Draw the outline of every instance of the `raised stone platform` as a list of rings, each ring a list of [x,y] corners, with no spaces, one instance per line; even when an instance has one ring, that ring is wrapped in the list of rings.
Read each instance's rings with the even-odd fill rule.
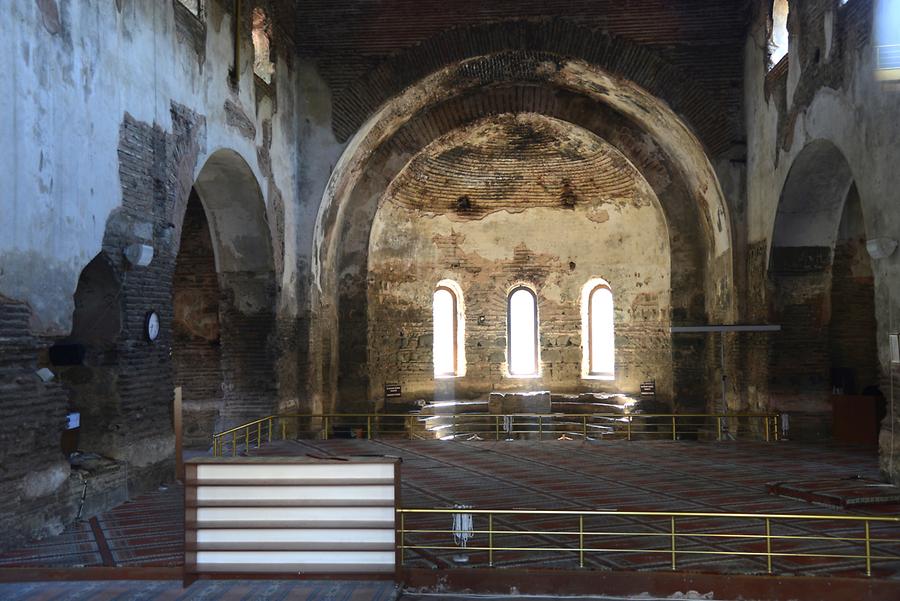
[[[552,411],[551,396],[550,391],[536,391],[532,392],[496,392],[489,394],[488,411],[492,414],[505,414],[528,413],[548,414]]]

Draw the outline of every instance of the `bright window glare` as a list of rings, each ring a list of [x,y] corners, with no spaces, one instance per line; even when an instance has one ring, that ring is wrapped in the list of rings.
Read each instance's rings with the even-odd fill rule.
[[[433,316],[434,320],[433,343],[434,371],[436,376],[456,375],[455,337],[456,305],[454,296],[448,289],[438,289],[433,295]]]
[[[525,289],[517,289],[509,298],[509,370],[511,375],[537,375],[536,348],[536,307],[535,298],[531,292]]]
[[[614,371],[614,339],[613,300],[611,291],[605,287],[596,287],[591,294],[589,304],[590,334],[590,371],[592,375],[612,375]]]
[[[775,0],[773,6],[773,20],[772,35],[770,41],[770,67],[775,65],[788,53],[789,45],[789,35],[787,25],[788,15],[789,11],[788,0]]]

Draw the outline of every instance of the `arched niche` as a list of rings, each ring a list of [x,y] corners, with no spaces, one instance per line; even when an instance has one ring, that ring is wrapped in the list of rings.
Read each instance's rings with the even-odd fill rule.
[[[730,217],[720,187],[706,153],[690,128],[661,101],[633,84],[611,76],[594,65],[545,53],[506,52],[496,55],[467,59],[429,75],[382,106],[351,140],[333,172],[320,205],[315,231],[312,266],[312,313],[314,322],[310,350],[315,408],[333,402],[337,396],[359,400],[369,393],[366,372],[365,264],[370,229],[380,196],[408,161],[432,141],[454,129],[491,114],[530,112],[553,117],[591,131],[613,145],[640,170],[658,197],[669,219],[673,269],[673,320],[677,323],[701,323],[733,317]],[[697,358],[704,356],[705,341],[691,339],[676,350],[676,393],[693,400],[704,398],[707,370]]]
[[[101,252],[85,266],[80,275],[74,297],[73,324],[71,334],[50,348],[49,357],[55,371],[69,394],[68,411],[80,413],[80,427],[78,431],[77,450],[110,456],[114,454],[113,430],[121,415],[118,386],[119,364],[117,348],[122,334],[123,313],[122,298],[122,277],[106,253]]]
[[[251,168],[239,153],[229,149],[220,149],[209,156],[196,177],[179,230],[181,242],[173,285],[175,324],[173,355],[177,380],[187,384],[184,399],[185,423],[189,428],[187,441],[207,445],[211,432],[273,413],[276,405],[275,359],[272,342],[275,326],[275,281],[272,243],[264,198]],[[196,360],[198,348],[203,348],[203,361]]]
[[[439,137],[411,159],[389,185],[379,201],[368,241],[366,278],[368,396],[375,399],[385,383],[402,380],[404,398],[435,400],[482,398],[491,390],[523,391],[547,389],[568,394],[638,390],[641,381],[656,379],[661,400],[672,401],[671,292],[671,249],[666,216],[656,195],[636,167],[608,142],[568,122],[534,113],[506,113],[482,118]],[[582,330],[581,296],[584,285],[599,274],[614,283],[619,294],[617,375],[604,378],[582,373],[583,349],[587,342]],[[434,378],[432,373],[430,295],[434,283],[448,277],[458,284],[468,307],[464,350],[470,364],[464,376],[451,379]],[[507,295],[515,286],[525,286],[534,293],[538,306],[537,370],[522,377],[512,369]]]
[[[841,150],[830,141],[820,139],[809,143],[794,159],[784,183],[774,223],[769,263],[769,280],[771,288],[770,320],[782,325],[782,331],[770,337],[770,350],[768,387],[772,409],[791,413],[792,438],[818,440],[831,438],[835,425],[832,421],[833,406],[846,396],[877,393],[879,371],[876,350],[876,329],[873,268],[867,251],[863,205],[850,167]]]

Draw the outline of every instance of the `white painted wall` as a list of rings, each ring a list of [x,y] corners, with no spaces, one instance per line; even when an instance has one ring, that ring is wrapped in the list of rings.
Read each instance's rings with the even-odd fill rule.
[[[0,12],[0,51],[7,73],[0,81],[0,164],[6,166],[0,192],[0,295],[27,302],[33,307],[36,330],[48,334],[65,334],[71,326],[72,298],[81,269],[99,252],[107,218],[121,203],[117,153],[120,125],[127,111],[136,119],[171,131],[170,102],[182,103],[207,118],[207,146],[197,165],[198,173],[208,155],[220,148],[230,148],[242,155],[253,171],[268,203],[269,191],[257,164],[256,145],[261,144],[263,119],[271,115],[271,104],[264,100],[256,117],[257,139],[251,142],[225,123],[224,103],[227,97],[240,104],[250,117],[256,114],[249,36],[242,53],[240,90],[236,99],[226,83],[232,55],[231,16],[222,13],[217,0],[208,3],[206,57],[201,64],[193,48],[178,35],[171,0],[64,0],[59,3],[61,31],[50,33],[35,0],[7,0]],[[282,61],[277,61],[278,112],[273,117],[272,161],[275,180],[285,198],[287,231],[294,227],[293,195],[294,191],[294,84]],[[287,244],[293,249],[294,237],[289,235]]]

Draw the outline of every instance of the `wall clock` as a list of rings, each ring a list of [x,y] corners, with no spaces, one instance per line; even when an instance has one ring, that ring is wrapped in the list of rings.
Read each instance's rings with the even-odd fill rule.
[[[145,320],[145,335],[148,341],[153,342],[158,338],[160,331],[160,323],[158,314],[154,311],[151,311],[147,313]]]

